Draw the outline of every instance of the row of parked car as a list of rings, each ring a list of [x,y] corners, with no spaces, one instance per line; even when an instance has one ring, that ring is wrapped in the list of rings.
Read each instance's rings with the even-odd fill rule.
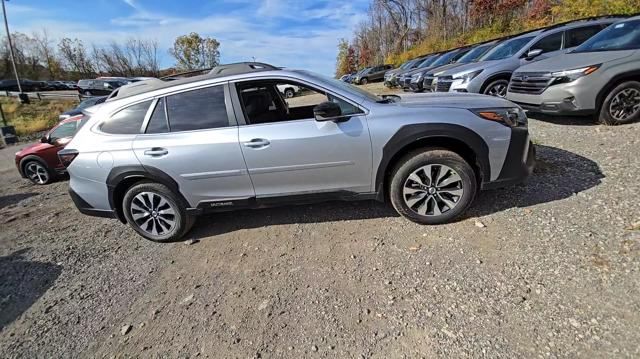
[[[35,81],[27,79],[20,79],[20,86],[23,92],[32,92],[76,89],[76,82],[72,81],[60,81],[56,80],[44,81]],[[19,91],[17,79],[9,79],[7,80],[0,80],[0,91],[10,91],[15,92]]]
[[[408,61],[397,68],[384,73],[384,84],[389,87],[401,87],[406,91],[477,93],[506,98],[533,112],[555,115],[596,115],[600,121],[609,124],[620,124],[637,120],[640,116],[640,30],[640,17],[611,15],[576,20],[481,43],[437,53],[428,54]],[[357,84],[363,84],[368,68],[344,80]]]
[[[108,95],[116,89],[124,85],[144,80],[150,79],[150,77],[136,77],[132,78],[122,77],[101,77],[94,79],[82,79],[77,82],[71,81],[60,81],[56,80],[44,81],[36,81],[25,79],[20,80],[20,86],[23,92],[36,92],[45,91],[68,90],[77,90],[79,94],[86,96],[103,96]],[[17,81],[9,79],[10,80],[0,80],[0,91],[7,91],[16,92],[20,90]]]

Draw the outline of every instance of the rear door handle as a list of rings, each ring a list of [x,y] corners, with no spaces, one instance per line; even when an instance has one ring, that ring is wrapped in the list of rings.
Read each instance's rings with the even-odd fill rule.
[[[144,153],[145,155],[154,157],[163,156],[168,154],[168,150],[167,150],[163,148],[154,147],[149,150],[145,150]]]
[[[244,147],[255,148],[260,148],[268,146],[271,143],[267,139],[256,138],[249,141],[243,143]]]

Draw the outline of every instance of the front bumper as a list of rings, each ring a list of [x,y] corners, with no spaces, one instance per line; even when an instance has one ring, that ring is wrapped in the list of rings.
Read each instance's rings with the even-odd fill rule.
[[[486,182],[482,184],[482,189],[494,189],[524,182],[533,172],[535,165],[535,148],[529,137],[528,129],[525,127],[516,127],[512,129],[511,138],[507,154],[500,173],[497,179],[490,182]]]
[[[578,80],[576,83],[559,84],[548,87],[540,94],[530,94],[513,92],[510,90],[507,94],[507,99],[520,105],[522,108],[531,112],[554,115],[590,115],[595,113],[595,98],[597,94],[592,88],[577,84]]]
[[[414,92],[421,92],[424,90],[423,85],[422,79],[420,79],[420,81],[415,82],[412,80],[409,84],[409,89]]]

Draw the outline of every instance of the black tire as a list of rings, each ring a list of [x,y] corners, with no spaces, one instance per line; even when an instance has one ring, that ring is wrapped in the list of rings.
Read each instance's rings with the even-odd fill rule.
[[[629,115],[622,118],[612,113],[612,107],[616,108],[612,103],[617,96],[622,95],[624,91],[631,91],[636,94],[640,94],[640,82],[636,81],[628,81],[618,85],[612,90],[609,93],[603,102],[599,114],[599,122],[606,125],[617,125],[626,124],[640,120],[640,109]],[[636,106],[640,104],[640,103],[636,102]]]
[[[366,85],[368,83],[368,79],[365,77],[360,80],[360,85]]]
[[[86,96],[90,96],[92,95],[90,91],[88,90],[86,90],[82,93]]]
[[[509,84],[509,80],[505,79],[498,79],[493,81],[486,86],[483,91],[483,94],[493,96],[499,97],[503,98],[506,97],[507,89]],[[493,89],[500,86],[504,86],[499,88],[503,88],[503,91],[499,91],[500,93],[501,94],[493,93]]]
[[[49,184],[54,181],[55,177],[54,173],[52,172],[44,162],[34,157],[23,161],[22,165],[22,169],[23,173],[33,184],[40,185],[45,185]]]
[[[151,241],[164,243],[177,241],[183,237],[192,227],[195,222],[195,216],[190,215],[186,212],[187,204],[182,200],[166,186],[162,184],[151,182],[141,182],[128,189],[123,199],[122,208],[126,219],[130,226],[143,237]],[[158,226],[159,219],[152,219],[151,217],[144,217],[135,221],[132,207],[139,206],[141,202],[135,197],[146,193],[152,193],[160,196],[168,203],[175,214],[174,218],[168,220],[173,220],[175,224],[167,231],[158,231]],[[147,229],[152,231],[156,229],[157,234],[152,233],[142,228],[145,223],[140,223],[147,220],[147,218],[153,222],[148,224]],[[165,227],[169,222],[163,222]],[[156,210],[159,214],[160,209]]]
[[[475,173],[471,166],[459,155],[449,150],[436,148],[428,148],[411,152],[402,158],[395,167],[389,187],[389,194],[392,205],[399,214],[414,222],[422,224],[440,224],[449,222],[460,216],[472,203],[476,195],[478,185]],[[411,208],[405,200],[404,188],[409,182],[410,175],[427,165],[431,165],[442,170],[444,165],[454,172],[445,173],[446,177],[441,177],[439,183],[444,183],[449,178],[457,174],[461,180],[455,183],[455,188],[447,187],[432,195],[426,188],[424,200],[419,200]],[[420,214],[416,208],[424,205],[427,210],[431,206],[431,213]],[[452,197],[447,191],[453,190],[458,191],[462,189],[462,195]],[[453,208],[446,207],[445,199],[450,202],[454,202]],[[438,210],[442,213],[437,215],[434,206],[438,206]]]
[[[295,95],[295,91],[293,89],[289,88],[286,88],[284,92],[285,98],[293,98]]]

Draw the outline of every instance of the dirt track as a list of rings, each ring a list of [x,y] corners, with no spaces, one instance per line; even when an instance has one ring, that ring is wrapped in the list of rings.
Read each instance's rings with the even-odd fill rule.
[[[65,181],[38,188],[19,178],[12,164],[14,147],[0,152],[0,357],[14,358],[53,357],[356,357],[374,358],[457,357],[640,357],[640,201],[640,124],[611,128],[568,120],[549,122],[531,120],[531,131],[538,146],[539,167],[527,185],[482,193],[465,219],[453,224],[424,228],[398,217],[389,207],[374,202],[334,203],[223,214],[201,218],[189,238],[199,240],[194,244],[156,244],[144,241],[119,222],[82,216],[75,210],[67,194]]]

